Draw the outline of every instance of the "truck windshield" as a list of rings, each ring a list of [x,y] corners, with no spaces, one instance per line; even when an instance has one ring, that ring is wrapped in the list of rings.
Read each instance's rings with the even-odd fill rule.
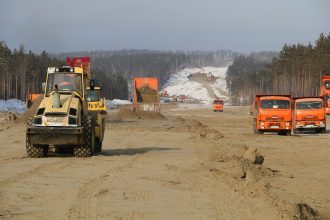
[[[320,101],[306,101],[304,102],[297,102],[296,105],[296,109],[320,109],[324,106],[322,106],[322,102]]]
[[[262,100],[261,103],[261,108],[264,109],[289,109],[290,107],[290,102],[287,100]]]
[[[59,86],[58,87],[58,91],[63,93],[68,92],[76,91],[79,95],[82,95],[82,76],[77,74],[71,73],[51,73],[49,74],[48,75],[47,88],[46,95],[49,95],[49,93],[55,90],[55,85]]]

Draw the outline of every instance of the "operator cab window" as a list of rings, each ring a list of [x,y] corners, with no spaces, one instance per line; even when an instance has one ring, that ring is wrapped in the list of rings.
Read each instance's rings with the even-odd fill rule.
[[[309,109],[320,109],[324,106],[322,106],[322,102],[318,101],[306,101],[304,102],[297,102],[296,105],[296,109],[304,110]]]
[[[91,102],[95,101],[99,101],[99,93],[95,90],[89,90],[87,96],[87,100],[89,101],[93,101]]]
[[[264,109],[289,109],[290,107],[290,102],[287,100],[262,100],[261,103],[261,108]]]
[[[63,93],[68,92],[76,91],[79,95],[82,95],[82,79],[81,75],[74,74],[70,73],[50,73],[52,74],[48,74],[47,91],[46,95],[48,95],[53,91],[55,91],[55,85],[59,86],[58,87],[58,91]]]

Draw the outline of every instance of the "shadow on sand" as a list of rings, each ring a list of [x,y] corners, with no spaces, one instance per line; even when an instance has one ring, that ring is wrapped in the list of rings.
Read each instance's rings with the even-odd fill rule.
[[[112,149],[102,150],[102,152],[98,153],[98,155],[111,156],[117,156],[124,155],[131,156],[139,154],[144,154],[153,151],[163,151],[174,150],[178,150],[178,148],[173,148],[155,147],[143,147],[141,148],[135,148],[117,149]]]

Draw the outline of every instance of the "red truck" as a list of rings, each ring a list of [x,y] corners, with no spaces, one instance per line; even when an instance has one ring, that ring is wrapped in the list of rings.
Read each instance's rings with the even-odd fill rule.
[[[326,133],[326,124],[325,103],[323,97],[298,97],[293,99],[293,111],[292,115],[293,121],[293,133],[298,134],[304,131],[308,131],[312,130],[318,133]]]
[[[261,134],[265,132],[276,132],[280,135],[286,135],[291,133],[291,125],[292,121],[291,110],[291,95],[256,95],[254,106],[255,108],[253,113],[254,119],[254,124],[253,128],[255,133]]]

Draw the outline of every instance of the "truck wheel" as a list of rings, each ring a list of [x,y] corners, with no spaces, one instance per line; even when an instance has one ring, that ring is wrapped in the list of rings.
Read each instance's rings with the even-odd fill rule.
[[[326,128],[322,128],[315,131],[318,133],[326,133]]]
[[[301,134],[301,131],[297,129],[293,129],[293,133],[296,134]]]
[[[48,145],[33,145],[29,143],[29,140],[27,135],[26,138],[26,150],[29,157],[36,158],[46,157],[48,153]]]
[[[264,132],[260,130],[257,130],[256,133],[259,134],[264,134]]]
[[[285,135],[283,136],[287,135],[291,135],[291,132],[286,130],[283,131],[283,130],[279,131],[278,130],[278,135]]]
[[[257,129],[257,124],[256,126],[257,122],[255,118],[253,121],[253,132],[256,134],[263,134],[264,132]]]
[[[99,138],[95,138],[95,151],[93,152],[98,153],[102,151],[102,142]]]
[[[93,121],[91,116],[83,116],[82,121],[82,122],[84,129],[84,144],[80,146],[75,146],[74,149],[74,155],[77,157],[89,157],[93,155],[94,153],[94,140],[95,142],[94,130]]]

